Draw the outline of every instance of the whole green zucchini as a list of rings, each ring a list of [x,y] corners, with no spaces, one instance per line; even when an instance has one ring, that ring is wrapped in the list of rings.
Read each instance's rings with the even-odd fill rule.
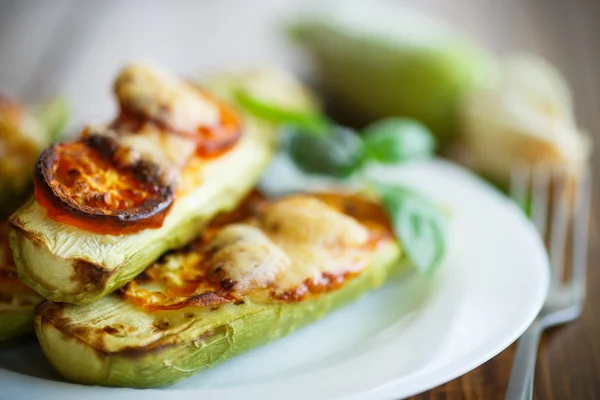
[[[355,201],[341,211],[333,210],[331,204],[303,196],[299,198],[285,198],[261,207],[258,218],[239,223],[229,223],[215,232],[209,228],[205,238],[185,249],[166,255],[119,294],[109,295],[92,304],[80,306],[47,302],[37,307],[35,322],[36,332],[43,350],[52,365],[68,380],[78,383],[145,388],[171,384],[224,360],[283,336],[325,315],[332,310],[379,286],[401,266],[401,250],[385,223],[364,222],[375,215],[370,212],[346,215],[344,210],[362,209]],[[187,284],[184,271],[194,273],[200,289],[181,298],[166,296],[165,281]]]
[[[271,157],[275,146],[275,125],[238,110],[241,121],[241,137],[231,148],[216,157],[192,156],[198,169],[186,174],[185,169],[178,176],[191,186],[182,193],[177,192],[160,226],[122,235],[118,230],[108,234],[93,232],[51,218],[37,195],[11,217],[10,242],[20,279],[47,299],[77,304],[90,303],[117,289],[132,279],[166,251],[183,245],[197,236],[207,222],[218,212],[234,208],[241,198],[254,186]],[[159,69],[141,65],[134,65],[125,69],[117,80],[116,89],[120,101],[139,114],[148,117],[157,126],[174,126],[179,130],[194,129],[215,114],[214,106],[200,100],[197,88]],[[236,109],[235,98],[238,90],[244,90],[259,98],[278,98],[299,109],[310,109],[314,105],[307,93],[294,79],[281,72],[268,70],[212,77],[204,82],[202,91],[211,98],[220,98]],[[163,131],[149,136],[144,144],[143,151],[149,146],[163,158],[172,157],[172,163],[185,159],[185,148],[177,142],[185,139],[185,135],[175,134],[166,136],[167,146],[159,144],[153,137],[163,135]],[[125,139],[133,149],[144,136],[139,133],[127,135]],[[131,113],[119,116],[116,123],[124,116],[126,124],[138,124],[140,120],[126,120]],[[103,223],[91,224],[94,229],[102,229]],[[47,170],[40,166],[41,175]],[[104,192],[100,192],[101,200],[105,197]]]
[[[495,75],[495,60],[489,53],[468,37],[440,21],[399,4],[380,0],[360,1],[328,1],[314,11],[293,20],[290,29],[291,37],[305,49],[315,67],[316,80],[331,98],[332,104],[341,116],[359,124],[391,116],[401,116],[412,117],[427,125],[443,144],[454,138],[457,132],[458,112],[462,96],[471,88],[485,83]]]

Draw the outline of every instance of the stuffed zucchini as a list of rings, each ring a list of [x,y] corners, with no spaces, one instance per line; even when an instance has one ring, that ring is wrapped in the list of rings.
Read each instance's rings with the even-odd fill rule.
[[[120,106],[120,115],[108,126],[87,127],[79,140],[55,145],[45,150],[39,158],[34,175],[36,196],[11,217],[10,241],[19,275],[26,284],[50,300],[79,304],[90,303],[113,291],[131,280],[167,250],[181,246],[194,238],[218,211],[232,209],[254,185],[270,159],[275,145],[275,125],[245,113],[237,107],[234,100],[238,90],[244,90],[259,98],[278,98],[299,109],[310,109],[314,106],[310,97],[294,79],[283,73],[267,71],[216,77],[200,88],[153,66],[135,64],[125,68],[116,79],[115,90]]]
[[[6,340],[23,334],[33,332],[33,323],[34,307],[43,300],[38,294],[23,284],[18,278],[8,244],[8,240],[7,233],[9,223],[5,222],[0,225],[0,341]]]
[[[35,327],[42,349],[53,366],[67,379],[78,383],[133,387],[156,387],[176,382],[216,363],[287,334],[321,317],[331,310],[382,284],[391,273],[400,266],[401,251],[382,208],[375,202],[354,195],[320,194],[316,195],[295,195],[275,200],[259,200],[223,220],[218,218],[195,242],[180,250],[168,253],[120,291],[89,305],[75,305],[46,302],[36,308]]]
[[[37,110],[27,108],[8,98],[0,95],[0,341],[12,338],[21,334],[33,332],[33,309],[44,299],[19,280],[8,243],[8,217],[31,195],[32,189],[31,175],[37,157],[40,151],[58,136],[66,122],[68,111],[65,101],[59,97]]]
[[[50,144],[62,129],[67,119],[67,106],[63,99],[57,98],[49,103],[38,112],[27,110],[20,104],[0,94],[0,221],[4,221],[30,196],[32,187],[31,174],[37,157],[44,147]]]

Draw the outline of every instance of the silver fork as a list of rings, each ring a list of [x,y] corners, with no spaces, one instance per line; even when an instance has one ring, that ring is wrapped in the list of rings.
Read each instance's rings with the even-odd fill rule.
[[[575,183],[574,198],[568,195],[570,182],[564,173],[552,169],[540,167],[533,169],[519,167],[511,172],[510,196],[521,206],[531,199],[531,217],[543,239],[549,237],[548,250],[551,268],[550,288],[544,305],[537,317],[520,338],[517,347],[506,395],[506,400],[517,400],[532,399],[536,360],[539,341],[544,329],[571,321],[579,317],[581,313],[585,297],[587,254],[588,222],[591,191],[591,179],[588,170]],[[565,264],[565,252],[569,238],[572,242],[571,255]],[[563,272],[567,268],[571,268],[571,275],[567,281],[563,281]],[[568,230],[570,221],[573,226]]]

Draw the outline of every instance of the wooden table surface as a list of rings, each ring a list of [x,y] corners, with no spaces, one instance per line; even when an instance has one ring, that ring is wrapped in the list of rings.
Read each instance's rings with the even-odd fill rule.
[[[221,67],[278,62],[302,72],[302,64],[288,48],[271,33],[273,15],[286,10],[290,0],[148,1],[113,1],[82,2],[67,0],[0,0],[0,89],[30,101],[46,96],[58,90],[65,92],[74,104],[76,121],[99,119],[111,113],[113,108],[109,95],[109,82],[119,66],[131,59],[151,57],[180,72],[191,73]],[[600,0],[415,0],[410,3],[440,16],[470,32],[499,53],[532,51],[545,56],[565,74],[574,91],[577,116],[580,124],[600,143],[600,14]],[[588,298],[582,317],[576,322],[549,331],[542,340],[535,380],[535,397],[539,399],[600,399],[600,269],[595,265],[600,256],[600,238],[597,231],[599,210],[596,205],[600,197],[600,174],[595,173],[590,241]],[[418,399],[500,399],[504,397],[514,351],[512,346],[491,360],[462,377],[413,398]],[[598,172],[599,160],[593,157],[593,170]]]

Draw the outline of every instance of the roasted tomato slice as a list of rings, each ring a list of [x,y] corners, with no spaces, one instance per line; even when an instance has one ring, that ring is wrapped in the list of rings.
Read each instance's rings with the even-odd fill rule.
[[[156,164],[133,155],[129,149],[120,146],[114,137],[92,133],[77,141],[57,144],[48,148],[39,156],[34,175],[36,201],[46,209],[50,218],[90,232],[115,235],[133,233],[142,229],[160,227],[173,200],[173,188],[166,176]]]
[[[145,124],[152,124],[168,132],[186,137],[191,138],[196,142],[196,154],[203,158],[216,157],[224,153],[233,147],[237,143],[241,136],[242,132],[242,124],[240,115],[236,110],[208,93],[198,89],[203,96],[211,101],[218,109],[220,118],[218,123],[209,125],[198,125],[195,130],[189,131],[185,131],[169,125],[167,121],[159,115],[153,116],[142,113],[128,106],[127,102],[120,102],[121,109],[119,115],[113,122],[111,126],[116,129],[131,132],[139,132]],[[169,112],[169,107],[165,105],[164,110],[165,114]]]
[[[194,136],[197,138],[197,154],[203,157],[217,156],[225,152],[235,145],[241,136],[241,119],[237,112],[219,100],[205,93],[203,94],[212,99],[218,108],[220,115],[220,124],[217,126],[200,126]]]

